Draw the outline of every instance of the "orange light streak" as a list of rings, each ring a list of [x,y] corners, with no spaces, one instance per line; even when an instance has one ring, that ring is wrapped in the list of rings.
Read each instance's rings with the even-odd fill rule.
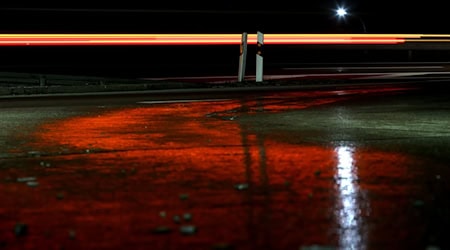
[[[0,46],[50,46],[67,45],[71,46],[88,45],[225,45],[240,44],[241,40],[241,34],[0,34]],[[422,34],[264,34],[264,44],[370,44],[396,44],[408,42],[449,42],[450,35],[440,34],[432,34],[428,35]],[[248,44],[256,44],[256,35],[252,34],[248,36]]]

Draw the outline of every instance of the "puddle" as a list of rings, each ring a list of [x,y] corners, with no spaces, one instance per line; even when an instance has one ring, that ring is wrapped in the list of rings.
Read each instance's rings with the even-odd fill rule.
[[[353,144],[348,141],[334,141],[328,144],[306,143],[295,143],[274,133],[261,133],[238,121],[241,115],[278,112],[315,106],[342,100],[346,95],[333,96],[322,91],[320,99],[308,98],[302,93],[268,96],[263,98],[206,102],[140,105],[134,108],[106,110],[100,113],[63,119],[44,124],[32,135],[26,149],[44,153],[32,157],[4,159],[0,171],[0,219],[0,246],[10,249],[26,249],[38,246],[43,249],[118,249],[125,248],[138,249],[150,246],[154,249],[210,249],[216,245],[245,249],[299,249],[314,245],[339,249],[425,249],[427,245],[437,244],[444,229],[438,221],[449,218],[438,212],[448,208],[448,172],[439,172],[445,168],[403,153],[382,151]],[[28,230],[26,236],[17,237],[13,230],[17,222],[26,223]],[[32,188],[15,180],[31,176],[40,184]]]

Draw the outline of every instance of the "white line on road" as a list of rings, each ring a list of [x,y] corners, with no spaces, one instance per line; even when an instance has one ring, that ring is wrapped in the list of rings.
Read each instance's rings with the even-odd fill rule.
[[[170,100],[152,101],[146,101],[138,102],[136,103],[147,104],[162,104],[179,103],[183,103],[200,102],[204,102],[223,101],[227,101],[232,99],[192,99],[190,100]]]
[[[389,78],[408,77],[412,76],[429,75],[449,75],[450,73],[450,72],[398,72],[394,73],[387,73],[382,75],[363,77],[358,79],[374,79]]]
[[[445,68],[442,66],[354,66],[348,67],[345,66],[341,67],[313,67],[307,68],[303,67],[297,68],[282,68],[282,70],[312,70],[310,69],[319,70],[327,70],[325,69],[331,70],[335,70],[362,69],[438,69]]]

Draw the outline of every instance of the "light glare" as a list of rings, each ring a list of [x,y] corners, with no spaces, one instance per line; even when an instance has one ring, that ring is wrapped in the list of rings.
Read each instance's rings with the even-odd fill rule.
[[[347,13],[346,9],[345,9],[341,7],[340,7],[336,10],[336,14],[340,17],[345,17],[343,16],[347,15]]]

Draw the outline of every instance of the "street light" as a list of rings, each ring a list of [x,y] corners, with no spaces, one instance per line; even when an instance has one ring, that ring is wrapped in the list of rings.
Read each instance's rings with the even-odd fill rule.
[[[349,14],[346,8],[342,7],[338,7],[335,11],[336,15],[338,18],[339,19],[345,19],[346,16],[349,15],[353,17],[356,17],[360,22],[362,26],[364,34],[365,33],[367,33],[365,22],[363,21],[361,17],[351,14]]]
[[[336,11],[337,16],[339,17],[343,17],[348,14],[346,10],[347,9],[345,9],[341,7],[339,7]]]
[[[367,31],[365,23],[362,19],[362,18],[358,16],[353,14],[353,15],[348,13],[347,9],[341,6],[335,10],[336,15],[338,18],[339,19],[345,19],[347,15],[350,15],[351,17],[355,17],[358,19],[362,26],[364,34],[365,33],[367,33]],[[366,48],[364,51],[364,55],[367,56],[368,52],[368,51]]]

